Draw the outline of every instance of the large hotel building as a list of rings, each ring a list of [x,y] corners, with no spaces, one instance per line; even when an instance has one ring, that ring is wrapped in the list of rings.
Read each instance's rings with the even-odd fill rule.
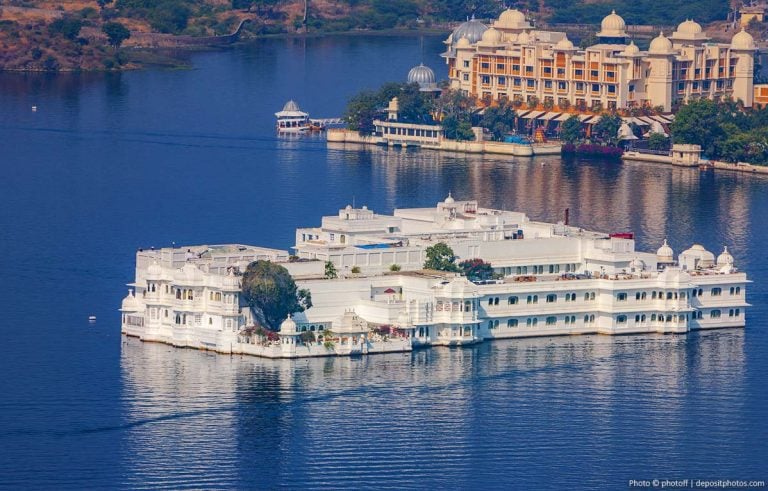
[[[528,23],[524,15],[516,10],[507,10],[489,27],[474,19],[461,24],[446,40],[447,49],[443,56],[448,64],[451,87],[480,98],[529,100],[534,96],[539,102],[549,101],[558,107],[621,109],[644,106],[661,107],[668,112],[677,103],[693,98],[732,97],[750,108],[753,104],[753,80],[755,43],[751,35],[743,30],[734,35],[730,44],[710,42],[699,24],[691,20],[683,21],[669,37],[661,33],[652,40],[647,51],[642,51],[632,42],[627,43],[626,24],[614,11],[602,20],[597,44],[579,50],[567,37],[566,33],[536,30]]]

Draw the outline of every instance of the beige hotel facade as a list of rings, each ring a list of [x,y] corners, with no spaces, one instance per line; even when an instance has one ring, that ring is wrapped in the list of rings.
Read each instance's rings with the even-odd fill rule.
[[[442,55],[446,59],[451,87],[480,98],[529,100],[534,97],[541,102],[550,101],[554,106],[583,109],[626,109],[645,106],[662,107],[667,113],[677,104],[693,98],[731,98],[742,101],[746,107],[752,107],[754,94],[753,80],[755,43],[751,35],[743,30],[735,34],[730,43],[713,43],[706,35],[699,24],[691,20],[683,21],[669,37],[662,32],[652,40],[647,51],[640,50],[628,37],[624,20],[613,11],[602,20],[597,43],[584,49],[576,48],[564,32],[535,30],[518,10],[505,10],[490,27],[473,18],[457,27],[445,42],[447,49]]]

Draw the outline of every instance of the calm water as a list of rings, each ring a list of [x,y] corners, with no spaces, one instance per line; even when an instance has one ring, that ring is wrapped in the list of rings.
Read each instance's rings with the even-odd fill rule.
[[[238,50],[194,55],[194,70],[52,77],[0,74],[0,304],[3,350],[0,360],[0,486],[11,488],[397,488],[626,489],[628,479],[679,478],[768,479],[768,414],[765,376],[768,369],[768,252],[768,178],[646,165],[563,161],[556,158],[521,160],[326,146],[320,139],[276,139],[271,114],[293,97],[314,116],[337,116],[350,93],[404,76],[422,58],[444,78],[438,38],[419,38],[351,37],[306,40],[271,40]],[[482,205],[525,210],[534,218],[556,221],[569,206],[573,223],[606,231],[635,231],[643,248],[656,248],[666,236],[677,252],[695,240],[718,252],[725,243],[753,280],[747,329],[680,336],[580,337],[503,341],[476,347],[346,359],[271,361],[182,350],[120,338],[118,307],[131,279],[135,248],[195,243],[241,242],[289,248],[295,227],[310,225],[353,200],[386,213],[396,207],[432,205],[451,191],[459,198],[476,197]]]

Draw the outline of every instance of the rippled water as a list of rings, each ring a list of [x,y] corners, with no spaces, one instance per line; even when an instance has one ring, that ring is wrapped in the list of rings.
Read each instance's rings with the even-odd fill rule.
[[[50,77],[0,74],[0,301],[4,350],[0,362],[0,488],[405,488],[626,489],[629,479],[678,478],[768,479],[765,375],[767,370],[766,309],[768,179],[759,176],[711,173],[651,165],[547,159],[524,160],[327,145],[320,139],[277,139],[272,132],[273,112],[292,96],[315,116],[336,116],[349,94],[404,75],[423,58],[419,38],[352,37],[265,41],[243,49],[195,55],[195,70]],[[726,244],[752,280],[747,328],[677,336],[586,336],[508,340],[459,349],[446,348],[354,359],[278,360],[223,356],[121,338],[117,308],[133,275],[133,253],[137,247],[228,241],[289,248],[295,227],[313,224],[353,200],[384,213],[403,206],[429,206],[452,190],[456,197],[478,199],[481,205],[526,210],[533,218],[556,221],[569,206],[573,224],[606,231],[635,231],[641,248],[655,248],[666,236],[677,251],[697,240],[713,251]],[[444,75],[438,38],[424,38],[424,60]]]

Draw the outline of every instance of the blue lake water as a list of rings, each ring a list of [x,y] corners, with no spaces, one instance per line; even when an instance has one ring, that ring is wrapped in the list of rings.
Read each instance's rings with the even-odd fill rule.
[[[0,486],[14,489],[155,488],[189,489],[280,488],[627,489],[629,479],[768,479],[768,336],[768,226],[768,178],[648,165],[592,161],[492,158],[373,148],[329,147],[320,138],[277,139],[272,114],[293,97],[315,117],[338,116],[351,93],[405,77],[410,67],[424,60],[444,79],[440,38],[361,36],[266,41],[233,50],[192,55],[193,70],[149,70],[109,75],[0,75],[0,334]],[[747,328],[678,336],[587,336],[501,341],[474,347],[346,359],[275,361],[183,350],[120,337],[118,307],[133,276],[134,251],[139,247],[234,242],[289,248],[296,227],[312,225],[353,200],[385,213],[397,207],[433,205],[450,191],[458,198],[478,198],[480,205],[523,210],[536,219],[557,221],[568,206],[573,224],[605,231],[635,231],[641,249],[655,249],[666,236],[677,252],[697,241],[718,253],[725,243],[751,279]]]

